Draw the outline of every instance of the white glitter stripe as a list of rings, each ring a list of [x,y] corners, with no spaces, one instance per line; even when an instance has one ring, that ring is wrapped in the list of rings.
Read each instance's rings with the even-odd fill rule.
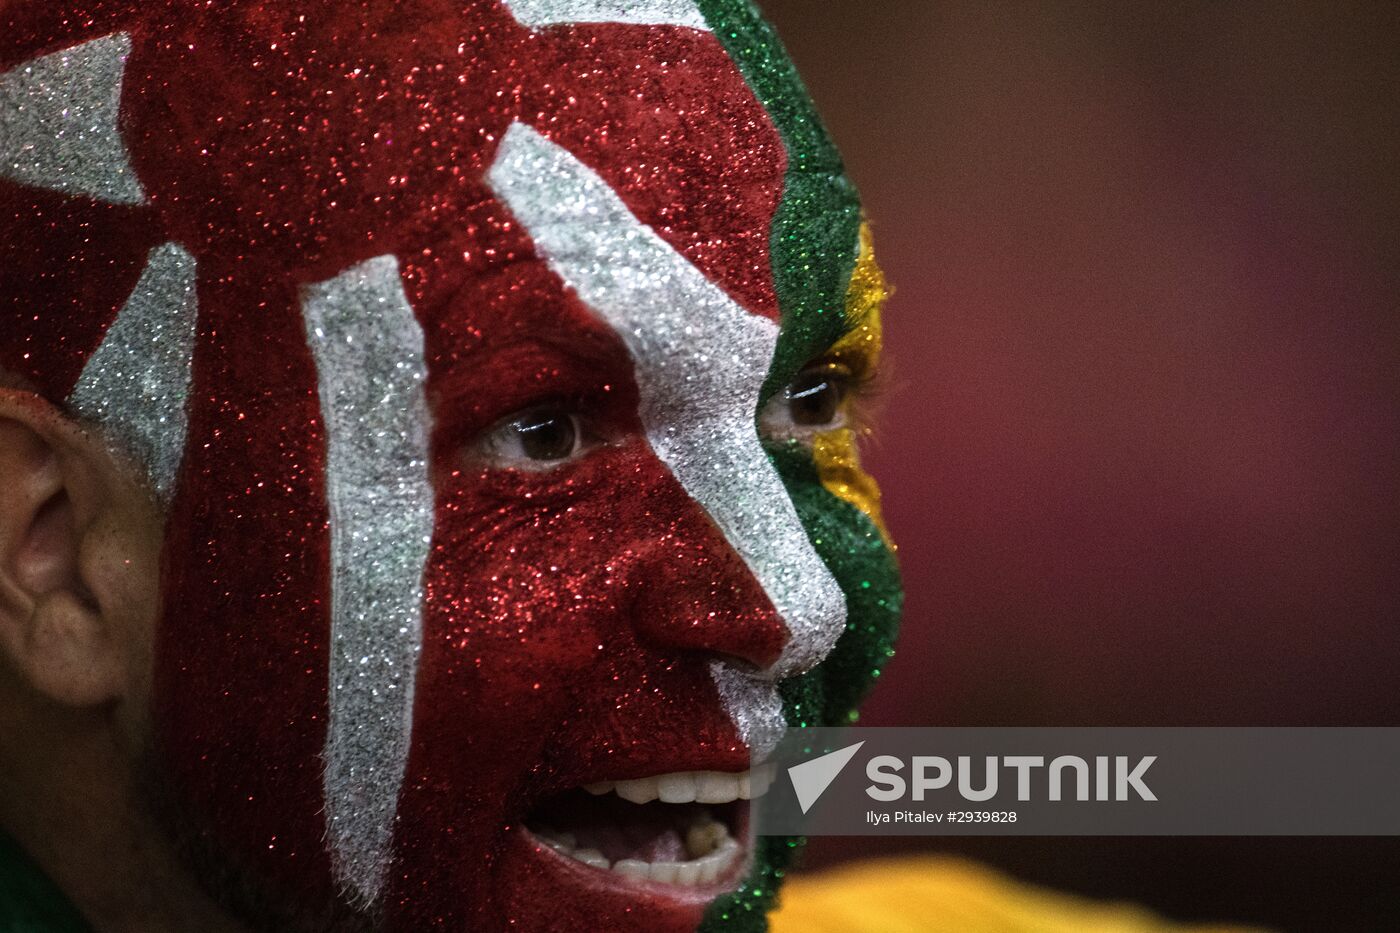
[[[781,697],[772,681],[755,677],[722,661],[713,661],[710,665],[711,674],[724,707],[740,732],[741,737],[749,749],[754,763],[767,760],[785,735],[787,726]]]
[[[709,31],[709,26],[693,0],[505,0],[505,4],[519,22],[528,27],[575,23],[594,23],[609,22],[648,25],[675,25]]]
[[[125,62],[132,46],[127,33],[117,33],[35,59],[0,76],[0,175],[18,182],[118,203],[143,204],[146,196],[133,170],[117,126]]]
[[[308,340],[316,361],[321,408],[327,437],[327,493],[331,533],[332,603],[329,722],[324,779],[328,831],[337,878],[347,891],[367,905],[377,899],[391,858],[393,829],[409,748],[418,658],[422,642],[423,578],[432,536],[434,501],[428,466],[429,413],[423,384],[426,378],[422,332],[404,292],[396,258],[382,255],[302,292],[303,312]]]
[[[762,448],[755,421],[760,390],[774,353],[779,328],[768,319],[748,312],[631,213],[605,181],[566,150],[518,122],[507,131],[488,177],[489,184],[514,213],[557,274],[622,337],[632,354],[641,398],[641,416],[651,447],[689,493],[706,510],[763,587],[789,630],[790,639],[764,681],[811,669],[829,653],[845,626],[845,596],[808,538],[779,475]],[[722,696],[744,706],[735,722],[762,744],[759,731],[772,728],[772,695],[758,702],[753,689],[737,689],[735,673],[720,683]]]
[[[190,388],[192,355],[197,323],[197,303],[194,258],[179,246],[169,242],[152,250],[135,288],[83,370],[68,399],[69,406],[80,415],[103,426],[145,465],[160,499],[168,500],[183,452],[188,422],[186,407]]]

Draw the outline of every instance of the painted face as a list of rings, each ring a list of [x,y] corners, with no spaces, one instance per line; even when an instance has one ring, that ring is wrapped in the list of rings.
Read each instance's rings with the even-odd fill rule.
[[[144,457],[169,511],[155,706],[159,760],[192,826],[285,926],[303,905],[348,902],[391,930],[608,928],[620,931],[758,928],[793,844],[748,838],[745,800],[765,777],[758,765],[790,725],[844,722],[889,653],[900,595],[873,485],[856,464],[852,399],[874,370],[884,289],[852,188],[776,41],[748,3],[728,0],[363,0],[359,2],[99,5],[82,15],[49,4],[15,3],[0,76],[0,196],[18,234],[4,244],[5,365],[109,428]]]

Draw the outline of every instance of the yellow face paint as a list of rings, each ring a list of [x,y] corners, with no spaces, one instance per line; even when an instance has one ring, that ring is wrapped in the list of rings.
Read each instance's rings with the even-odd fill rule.
[[[871,234],[868,224],[862,224],[858,257],[846,295],[845,312],[852,329],[832,348],[829,355],[832,360],[848,368],[855,377],[862,378],[875,370],[882,347],[881,309],[888,294],[885,278],[874,257]],[[813,449],[819,478],[826,489],[838,497],[852,504],[872,520],[889,546],[894,548],[881,514],[879,488],[874,479],[861,468],[857,446],[857,431],[851,427],[819,434],[814,440]]]

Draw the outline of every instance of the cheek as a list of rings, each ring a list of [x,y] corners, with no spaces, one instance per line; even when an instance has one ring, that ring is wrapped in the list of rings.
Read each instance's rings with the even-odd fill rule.
[[[498,922],[511,892],[522,887],[508,844],[517,822],[536,801],[580,784],[682,770],[741,770],[750,755],[720,700],[709,665],[718,655],[740,651],[776,657],[787,635],[767,599],[706,517],[644,445],[599,450],[574,467],[570,479],[541,488],[540,478],[503,479],[475,474],[451,474],[439,480],[438,524],[426,584],[425,642],[420,664],[413,741],[396,837],[397,877],[407,891],[458,891],[453,903],[391,892],[390,900],[402,906],[394,928],[416,929],[445,914],[465,924]]]
[[[453,474],[439,491],[438,524],[426,580],[425,642],[419,670],[418,745],[438,744],[447,736],[474,745],[508,719],[524,760],[514,763],[525,771],[540,764],[572,777],[629,753],[626,721],[641,719],[649,697],[677,705],[683,700],[652,688],[657,679],[687,682],[685,702],[696,721],[681,722],[675,731],[693,738],[692,725],[707,729],[707,740],[742,750],[719,707],[707,668],[710,659],[728,653],[775,657],[787,636],[767,599],[708,519],[642,444],[599,451],[574,467],[570,479],[540,489],[539,477],[493,478],[470,474]],[[565,751],[559,742],[542,758],[533,751],[563,722],[572,721],[576,735],[587,729],[602,745]]]
[[[855,432],[849,428],[819,435],[813,443],[813,457],[821,485],[834,496],[852,505],[875,526],[892,550],[893,546],[883,519],[880,489],[873,477],[863,469],[860,463]]]
[[[194,397],[218,402],[192,406],[181,482],[167,522],[162,585],[163,605],[156,646],[155,714],[165,776],[175,786],[192,825],[214,848],[227,852],[282,900],[322,902],[335,892],[325,840],[322,755],[326,738],[331,590],[323,434],[315,392],[316,374],[294,294],[288,289],[240,284],[234,276],[211,276],[201,289],[202,312],[207,318],[194,357]],[[236,326],[250,308],[259,308],[258,327]]]

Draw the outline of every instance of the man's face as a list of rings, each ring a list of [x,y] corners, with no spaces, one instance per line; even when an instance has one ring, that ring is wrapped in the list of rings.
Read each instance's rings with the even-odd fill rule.
[[[762,917],[790,846],[748,837],[747,799],[763,785],[761,762],[788,726],[843,722],[888,654],[898,607],[897,581],[871,484],[854,462],[859,400],[874,372],[882,286],[853,193],[773,40],[744,3],[582,4],[629,11],[581,25],[573,3],[420,3],[299,12],[296,4],[237,4],[132,35],[122,107],[123,133],[147,203],[188,264],[145,244],[147,273],[196,268],[198,313],[184,453],[170,508],[154,702],[160,762],[191,823],[275,905],[346,899],[395,930],[608,928],[641,931],[745,928]]]

